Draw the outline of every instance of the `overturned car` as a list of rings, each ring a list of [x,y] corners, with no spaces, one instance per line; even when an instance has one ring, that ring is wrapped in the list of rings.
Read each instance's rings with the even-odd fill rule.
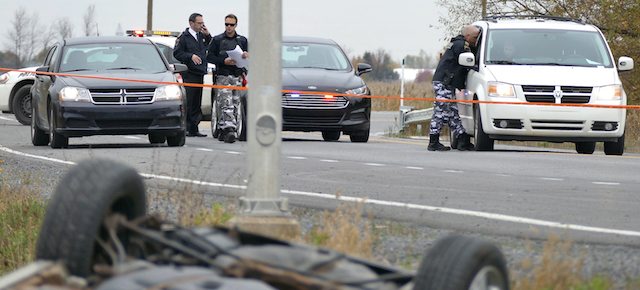
[[[135,169],[109,160],[93,159],[73,167],[60,181],[49,203],[37,244],[37,261],[0,279],[0,289],[97,289],[101,290],[124,289],[232,289],[236,290],[305,289],[510,289],[505,259],[497,247],[483,240],[462,236],[449,236],[435,243],[434,247],[427,251],[417,271],[410,272],[325,249],[297,244],[229,228],[218,227],[188,228],[146,214],[146,196],[143,181]]]

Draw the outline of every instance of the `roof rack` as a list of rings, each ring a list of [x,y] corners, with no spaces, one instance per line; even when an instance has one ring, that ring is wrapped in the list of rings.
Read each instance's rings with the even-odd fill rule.
[[[573,22],[581,24],[586,24],[585,19],[578,19],[560,16],[546,15],[539,14],[535,15],[530,15],[508,14],[497,14],[495,15],[489,15],[482,18],[482,20],[487,21],[496,22],[501,19],[534,19],[547,20],[562,21]]]

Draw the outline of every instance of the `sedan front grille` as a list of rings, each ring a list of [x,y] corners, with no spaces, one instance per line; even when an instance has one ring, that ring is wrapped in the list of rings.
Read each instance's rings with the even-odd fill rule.
[[[282,106],[288,108],[313,109],[340,109],[344,108],[348,105],[348,101],[345,97],[341,96],[336,96],[329,98],[325,97],[325,95],[305,94],[284,94],[282,97]]]
[[[147,104],[154,103],[154,98],[155,88],[144,88],[140,89],[136,88],[137,89],[90,89],[91,99],[93,104],[116,105],[124,105]]]

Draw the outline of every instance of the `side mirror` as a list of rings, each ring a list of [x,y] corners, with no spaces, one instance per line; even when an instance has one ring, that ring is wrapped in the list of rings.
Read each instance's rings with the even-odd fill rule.
[[[184,64],[173,64],[173,72],[179,73],[182,72],[188,71],[188,67]]]
[[[371,65],[364,63],[359,63],[357,64],[356,75],[358,75],[359,76],[365,73],[371,72],[372,70],[372,69]]]
[[[468,67],[473,67],[475,64],[475,57],[473,53],[470,52],[460,53],[458,60],[458,63],[463,66]]]
[[[618,70],[621,71],[628,71],[633,69],[634,67],[634,62],[633,58],[622,56],[624,57],[620,57],[618,61]]]
[[[44,66],[36,68],[36,72],[48,72],[49,68],[49,66]]]

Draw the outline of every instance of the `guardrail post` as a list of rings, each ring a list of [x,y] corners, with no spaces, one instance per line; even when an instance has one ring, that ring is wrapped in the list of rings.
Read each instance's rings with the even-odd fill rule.
[[[281,66],[282,16],[282,0],[250,0],[250,17],[249,30],[251,45],[254,49],[250,52],[249,89],[247,102],[248,108],[247,115],[249,124],[247,133],[248,151],[247,161],[248,169],[248,185],[245,197],[240,198],[240,214],[231,222],[241,229],[282,238],[294,238],[300,235],[299,223],[291,216],[288,210],[288,199],[280,197],[280,172],[282,113],[281,102],[282,95]]]

